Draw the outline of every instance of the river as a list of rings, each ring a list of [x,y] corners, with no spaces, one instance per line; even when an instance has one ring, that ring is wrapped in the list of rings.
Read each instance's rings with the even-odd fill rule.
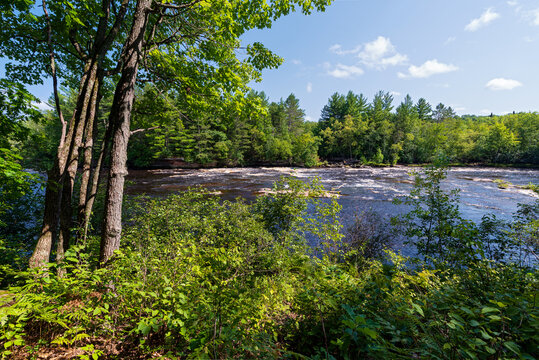
[[[364,210],[371,209],[387,217],[406,211],[406,207],[392,204],[394,198],[408,194],[413,185],[413,179],[408,173],[421,169],[416,167],[397,166],[382,168],[367,167],[357,168],[344,167],[332,168],[317,168],[311,169],[286,167],[191,169],[141,170],[130,170],[128,178],[127,194],[132,195],[148,194],[154,196],[163,196],[183,191],[189,187],[199,185],[219,194],[225,199],[233,199],[240,196],[252,201],[264,188],[271,188],[273,182],[283,176],[293,176],[306,181],[318,176],[326,189],[340,192],[341,196],[337,201],[343,206],[342,215],[342,222],[346,225],[350,223],[355,215]],[[450,169],[442,184],[445,189],[460,189],[460,210],[465,218],[478,222],[485,213],[494,213],[497,217],[508,220],[517,209],[517,203],[531,203],[539,197],[535,192],[518,187],[531,183],[539,184],[539,169],[516,169],[481,167],[456,167]],[[500,179],[512,184],[506,189],[500,189],[493,180]]]

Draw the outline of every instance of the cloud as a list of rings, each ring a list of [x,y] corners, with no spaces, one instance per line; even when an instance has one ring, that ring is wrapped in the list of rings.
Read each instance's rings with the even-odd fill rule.
[[[494,78],[486,83],[485,87],[491,90],[511,90],[517,87],[519,87],[523,85],[522,83],[516,80],[511,79],[499,78]]]
[[[456,41],[456,37],[452,36],[448,38],[444,43],[444,45],[446,45],[455,41]]]
[[[314,120],[313,119],[312,117],[307,115],[304,119],[306,119],[304,120],[309,122]]]
[[[512,7],[516,6],[517,4],[518,6],[518,1],[512,0],[511,1],[507,1],[507,4]]]
[[[328,49],[332,52],[338,55],[345,55],[354,54],[359,52],[361,48],[361,45],[359,45],[352,49],[348,50],[343,50],[341,45],[339,44],[334,44]]]
[[[485,26],[496,19],[500,17],[500,15],[492,10],[493,9],[489,8],[478,18],[473,19],[470,23],[465,26],[465,30],[468,31],[472,31],[472,32],[477,30],[480,28]]]
[[[374,40],[363,45],[363,50],[358,53],[358,57],[362,63],[369,67],[384,68],[390,66],[402,65],[408,61],[408,56],[398,53],[388,37],[379,36]]]
[[[330,70],[328,70],[328,74],[333,77],[337,78],[346,79],[351,78],[358,75],[362,75],[364,72],[361,68],[351,65],[353,66],[344,65],[339,63],[334,69]],[[330,64],[326,64],[327,67],[330,67]]]
[[[400,92],[394,91],[390,91],[390,95],[395,96],[400,96],[401,94]]]
[[[539,7],[538,9],[532,10],[530,13],[530,15],[532,19],[532,24],[536,26],[539,26]]]
[[[299,60],[297,59],[293,59],[291,60],[292,64],[296,65],[300,65],[303,63]]]
[[[439,63],[437,59],[427,61],[423,64],[419,66],[411,65],[408,69],[408,73],[403,73],[399,72],[398,75],[399,78],[406,78],[410,77],[415,78],[425,78],[429,77],[433,75],[446,73],[458,70],[457,66],[450,64]]]
[[[39,102],[32,102],[32,105],[38,109],[43,111],[52,110],[53,108],[47,103],[43,101]]]
[[[313,89],[312,83],[310,82],[308,82],[306,86],[306,91],[309,93],[311,93]]]

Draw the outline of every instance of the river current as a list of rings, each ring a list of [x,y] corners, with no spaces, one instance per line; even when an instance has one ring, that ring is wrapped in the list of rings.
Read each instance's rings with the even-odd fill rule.
[[[341,215],[343,224],[348,225],[359,212],[371,209],[386,217],[396,215],[407,210],[403,205],[395,205],[391,202],[394,198],[408,194],[413,185],[413,178],[409,173],[422,170],[416,167],[397,166],[382,168],[365,167],[357,168],[344,167],[307,169],[284,167],[192,169],[130,170],[128,178],[127,194],[133,195],[146,194],[154,196],[163,196],[183,191],[189,187],[200,185],[220,195],[225,199],[240,197],[252,200],[282,176],[293,176],[306,181],[318,176],[327,190],[338,191],[341,195],[338,201],[343,207]],[[539,169],[507,169],[484,167],[456,167],[450,169],[442,184],[445,189],[460,189],[460,210],[464,218],[477,222],[487,213],[494,213],[497,217],[508,220],[517,209],[517,203],[532,203],[539,197],[535,192],[518,187],[532,183],[539,184]],[[500,189],[494,180],[502,179],[510,184],[507,189]]]

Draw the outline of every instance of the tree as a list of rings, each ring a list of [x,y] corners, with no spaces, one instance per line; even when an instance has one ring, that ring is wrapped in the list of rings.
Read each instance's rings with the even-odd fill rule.
[[[5,285],[3,280],[11,274],[13,268],[22,269],[27,261],[27,255],[33,244],[33,238],[28,229],[28,225],[36,208],[40,208],[33,203],[36,185],[39,181],[39,176],[28,173],[21,165],[22,158],[18,155],[17,145],[26,139],[28,133],[27,122],[41,120],[41,114],[32,104],[36,99],[26,91],[22,85],[0,78],[0,286]],[[23,214],[27,218],[23,220],[20,218]]]
[[[415,106],[419,119],[423,121],[430,120],[432,119],[432,110],[431,106],[424,98],[420,98]]]
[[[436,122],[442,122],[447,119],[453,118],[457,115],[456,114],[450,106],[448,107],[441,103],[439,103],[433,112],[432,117]]]
[[[492,162],[509,162],[513,160],[513,154],[518,145],[518,141],[516,137],[502,122],[496,121],[492,127],[489,130],[488,134],[484,140],[482,146],[486,159]]]
[[[238,0],[230,1],[223,0],[210,2],[195,0],[191,2],[175,1],[169,3],[147,0],[138,0],[121,59],[122,66],[121,77],[117,84],[109,121],[112,131],[111,162],[105,204],[105,220],[102,233],[100,261],[105,264],[119,247],[122,227],[121,219],[124,179],[126,174],[127,146],[130,135],[130,118],[139,66],[144,59],[145,73],[151,79],[164,80],[183,90],[187,97],[192,97],[191,92],[226,96],[236,90],[241,90],[249,80],[259,78],[261,69],[278,66],[282,61],[259,43],[247,47],[247,60],[239,61],[235,52],[239,44],[239,37],[248,29],[269,27],[272,21],[295,10],[297,5],[305,15],[315,9],[324,10],[331,0],[304,1],[300,0],[247,2]]]
[[[289,134],[298,135],[302,132],[303,124],[305,115],[305,111],[300,108],[299,101],[294,94],[290,94],[284,102],[284,110]]]
[[[13,2],[4,2],[0,8],[1,23],[11,24],[0,29],[0,53],[14,62],[6,63],[6,73],[10,78],[26,83],[41,83],[43,78],[48,76],[52,77],[56,112],[62,128],[56,157],[53,165],[48,174],[43,227],[34,253],[30,261],[32,266],[40,266],[49,260],[52,244],[57,232],[56,225],[60,217],[60,229],[57,250],[57,258],[61,260],[63,252],[68,245],[71,226],[71,201],[81,145],[86,147],[84,163],[83,184],[80,192],[84,194],[89,183],[89,168],[95,119],[103,76],[107,67],[113,63],[108,55],[114,43],[122,33],[121,29],[128,11],[129,0],[115,2],[111,0],[66,2],[60,0],[42,1],[40,5],[27,1],[17,0]],[[60,79],[78,90],[76,106],[69,121],[64,120],[64,113],[61,106],[58,88]]]

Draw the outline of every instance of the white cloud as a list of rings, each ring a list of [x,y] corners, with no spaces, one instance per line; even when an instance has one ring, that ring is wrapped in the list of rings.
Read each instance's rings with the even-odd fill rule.
[[[333,77],[337,78],[346,79],[351,78],[358,75],[362,75],[364,72],[361,68],[351,65],[353,66],[344,65],[339,63],[334,69],[330,70],[328,70],[328,74]],[[329,64],[326,64],[327,67],[329,67]]]
[[[401,94],[400,92],[394,91],[390,91],[390,95],[395,96],[400,96]]]
[[[312,117],[307,115],[304,119],[306,120],[304,121],[310,121],[308,122],[313,121],[313,118]]]
[[[512,0],[511,1],[507,1],[507,3],[508,5],[513,7],[517,5],[518,5],[518,1]]]
[[[312,83],[310,82],[308,83],[307,83],[306,87],[306,91],[309,93],[311,93],[313,89]]]
[[[465,26],[465,30],[468,31],[475,31],[484,26],[485,26],[496,19],[500,17],[500,15],[492,10],[493,9],[489,8],[478,18],[473,19],[470,23]]]
[[[457,66],[450,64],[439,63],[437,59],[427,61],[423,64],[419,66],[411,65],[408,69],[408,73],[403,73],[399,72],[398,75],[399,78],[406,78],[410,77],[415,78],[425,78],[429,77],[433,75],[446,73],[458,70]]]
[[[291,60],[292,64],[296,65],[300,65],[303,63],[299,60],[297,59],[293,59]]]
[[[32,105],[38,109],[43,111],[52,110],[53,108],[47,103],[43,101],[39,102],[32,102]]]
[[[532,10],[530,13],[532,20],[532,24],[536,26],[539,26],[539,7],[538,9]]]
[[[456,41],[456,37],[452,36],[448,38],[444,43],[444,45],[446,45],[455,41]]]
[[[523,85],[522,83],[516,80],[511,79],[499,78],[495,78],[489,81],[488,81],[485,87],[491,90],[511,90],[517,87],[519,87]]]
[[[341,45],[339,44],[334,44],[328,49],[332,52],[338,55],[343,55],[354,54],[359,52],[361,48],[361,45],[359,45],[352,49],[348,50],[343,50]]]
[[[390,66],[402,65],[408,61],[408,56],[398,53],[388,37],[378,36],[378,38],[373,41],[364,44],[363,49],[358,55],[358,57],[362,63],[370,67],[383,68]]]

